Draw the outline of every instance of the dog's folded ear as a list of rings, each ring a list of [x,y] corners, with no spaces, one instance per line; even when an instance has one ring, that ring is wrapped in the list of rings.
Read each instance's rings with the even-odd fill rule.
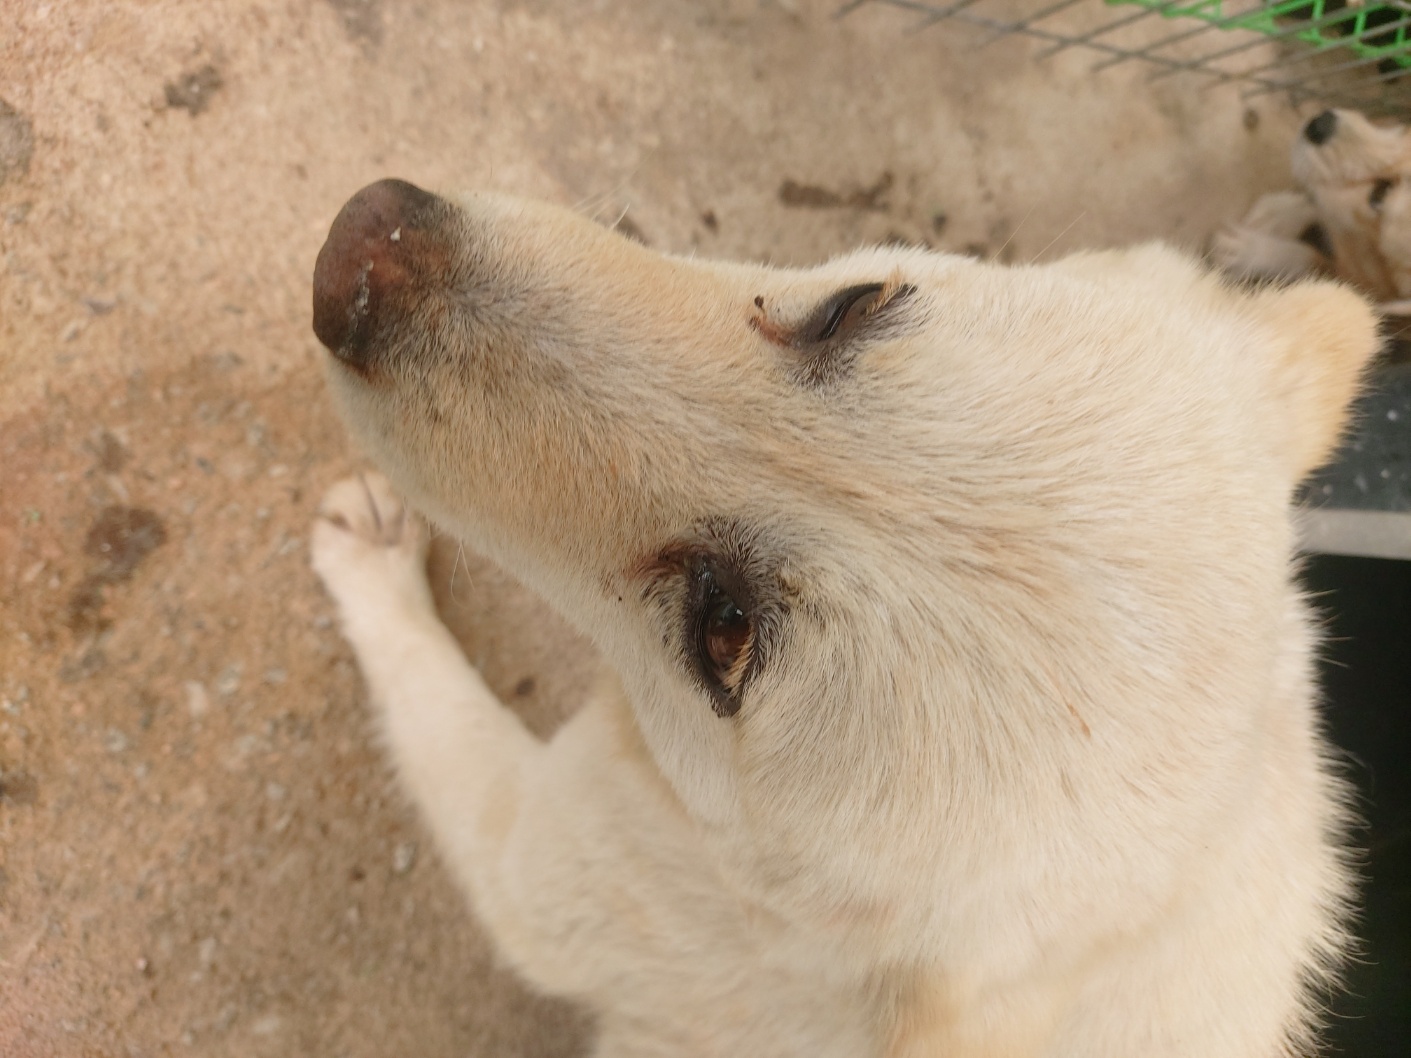
[[[1332,281],[1312,281],[1263,290],[1254,299],[1260,321],[1274,331],[1271,366],[1275,374],[1274,387],[1287,428],[1287,450],[1294,479],[1301,479],[1329,459],[1341,440],[1349,418],[1349,406],[1361,387],[1367,366],[1380,348],[1377,316],[1367,301],[1348,287]]]

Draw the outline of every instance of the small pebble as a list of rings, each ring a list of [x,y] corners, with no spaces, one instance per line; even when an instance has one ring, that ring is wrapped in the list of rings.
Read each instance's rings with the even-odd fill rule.
[[[410,842],[397,844],[393,852],[392,865],[393,872],[398,875],[406,874],[415,862],[416,850],[415,844]]]
[[[215,688],[220,697],[230,697],[239,687],[243,670],[243,664],[236,662],[227,667],[216,680]]]
[[[188,711],[193,718],[200,718],[208,712],[210,707],[209,697],[203,684],[197,681],[185,681],[184,686]]]

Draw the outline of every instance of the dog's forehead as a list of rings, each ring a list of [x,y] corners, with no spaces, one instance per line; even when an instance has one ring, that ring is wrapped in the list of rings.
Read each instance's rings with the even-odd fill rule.
[[[1016,270],[968,256],[901,244],[876,245],[847,250],[820,263],[785,266],[670,253],[645,246],[590,218],[550,204],[483,194],[462,194],[453,201],[460,207],[459,252],[471,267],[492,271],[497,282],[514,285],[552,282],[565,296],[598,297],[605,289],[626,290],[643,283],[640,293],[743,297],[747,304],[758,294],[772,299],[816,296],[834,286],[867,277],[883,278],[900,270],[909,276],[938,276],[962,272],[1012,273]]]
[[[843,445],[850,462],[876,461],[881,477],[899,449],[914,466],[916,431],[949,438],[961,449],[968,447],[964,431],[981,423],[1015,429],[1067,422],[1085,430],[1090,422],[1114,416],[1131,423],[1133,399],[1120,386],[1161,386],[1164,371],[1184,384],[1190,363],[1236,344],[1241,296],[1215,282],[1189,257],[1158,245],[1078,255],[1047,264],[1016,267],[917,248],[883,245],[855,250],[813,267],[786,268],[675,256],[647,249],[566,211],[494,200],[473,224],[479,258],[496,257],[516,287],[544,285],[553,291],[548,308],[513,320],[515,335],[533,342],[552,334],[556,352],[576,364],[577,382],[597,408],[614,408],[633,421],[652,411],[686,427],[689,441],[753,439],[769,449],[767,459],[746,461],[736,476],[747,480],[781,467],[816,468],[827,461],[829,445]],[[883,336],[864,335],[857,344],[858,371],[829,387],[795,386],[779,368],[793,353],[767,341],[770,328],[785,328],[810,318],[836,292],[869,283],[914,287]],[[1064,396],[1084,407],[1083,421],[1064,414]]]

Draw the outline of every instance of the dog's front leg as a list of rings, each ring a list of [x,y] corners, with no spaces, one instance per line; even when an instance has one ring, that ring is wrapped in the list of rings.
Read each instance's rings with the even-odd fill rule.
[[[494,696],[436,615],[425,573],[426,531],[379,475],[342,481],[328,492],[312,537],[313,565],[338,603],[346,635],[354,646],[398,771],[435,833],[440,850],[502,954],[535,986],[552,993],[577,996],[602,1013],[602,1055],[866,1053],[867,1023],[860,1010],[795,966],[786,974],[776,964],[766,985],[753,979],[760,946],[744,908],[720,876],[674,796],[640,745],[625,702],[605,692],[586,705],[547,743],[540,743]]]
[[[313,566],[338,604],[346,636],[354,647],[398,771],[434,830],[443,853],[474,899],[498,861],[507,821],[514,816],[525,772],[545,748],[492,693],[435,612],[425,572],[427,529],[404,505],[381,475],[371,474],[338,482],[326,495],[312,537]]]
[[[1328,258],[1310,243],[1258,230],[1244,225],[1234,225],[1217,233],[1212,241],[1210,253],[1213,263],[1223,271],[1237,279],[1260,281],[1288,280],[1306,275],[1322,274],[1332,271]]]

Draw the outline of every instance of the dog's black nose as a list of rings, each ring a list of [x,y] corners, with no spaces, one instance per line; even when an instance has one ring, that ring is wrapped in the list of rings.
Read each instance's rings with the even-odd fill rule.
[[[367,367],[413,300],[447,263],[447,244],[438,231],[450,206],[445,201],[403,180],[385,179],[361,189],[344,206],[335,219],[316,262],[313,280],[313,329],[320,342],[349,366]]]
[[[1331,110],[1325,110],[1307,123],[1303,131],[1304,136],[1312,145],[1319,146],[1325,143],[1332,137],[1337,125],[1337,117],[1335,112]]]

